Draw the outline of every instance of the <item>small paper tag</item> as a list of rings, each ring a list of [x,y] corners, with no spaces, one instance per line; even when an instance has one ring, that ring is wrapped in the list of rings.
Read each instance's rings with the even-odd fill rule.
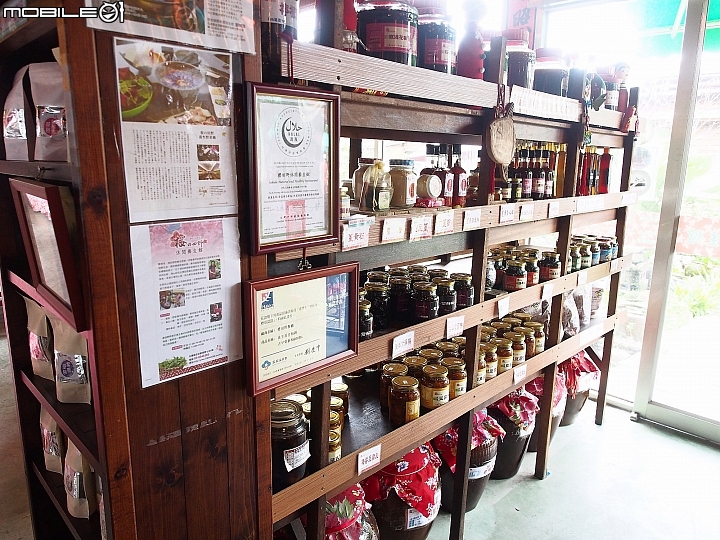
[[[433,215],[426,215],[417,217],[411,219],[410,242],[421,240],[432,238],[433,219]]]
[[[369,242],[369,234],[370,224],[355,226],[343,225],[342,251],[346,251],[356,249],[367,247]]]
[[[446,337],[450,338],[462,335],[464,328],[464,321],[465,317],[463,314],[462,316],[452,317],[448,318],[446,322]]]
[[[637,193],[633,192],[624,192],[622,195],[622,203],[624,206],[628,206],[633,204],[637,202]]]
[[[441,497],[441,489],[438,488],[435,493],[434,502],[433,506],[428,517],[426,517],[414,508],[409,506],[406,510],[406,530],[410,530],[425,526],[432,522],[438,515],[441,504],[440,505]]]
[[[483,465],[479,467],[471,468],[469,469],[468,480],[475,480],[483,478],[489,474],[493,471],[495,465],[496,457],[493,457],[490,461]]]
[[[502,317],[506,316],[509,312],[510,300],[510,296],[504,296],[498,300],[497,304],[498,310],[498,317],[502,318]]]
[[[548,208],[548,218],[551,218],[558,217],[560,212],[560,202],[558,201],[553,201],[549,203]]]
[[[406,226],[407,220],[404,218],[387,218],[383,220],[381,242],[386,243],[402,241],[406,239]]]
[[[307,440],[302,444],[294,449],[284,450],[284,460],[287,471],[289,472],[305,463],[310,458],[309,440]]]
[[[528,221],[533,219],[534,211],[534,203],[525,203],[520,205],[520,212],[519,221]]]
[[[578,279],[577,281],[578,287],[587,283],[587,271],[583,271],[578,273]]]
[[[478,209],[466,210],[464,213],[463,227],[463,231],[466,231],[481,228],[481,208],[476,208]]]
[[[513,384],[518,384],[526,377],[527,373],[527,364],[524,363],[514,368],[513,373]]]
[[[514,221],[515,213],[515,204],[513,203],[506,204],[500,205],[500,215],[499,222],[502,223],[510,222]]]
[[[402,354],[412,351],[414,348],[414,331],[410,331],[395,337],[393,340],[393,345],[392,358],[396,358]]]
[[[379,464],[381,460],[381,444],[377,445],[359,453],[358,456],[358,474],[362,474],[363,472],[372,468]]]
[[[611,261],[610,266],[610,272],[613,273],[617,272],[619,269],[619,259],[615,259]]]
[[[577,202],[577,212],[582,213],[591,212],[601,210],[604,208],[604,199],[601,197],[589,196],[591,197],[580,197]]]
[[[549,302],[551,301],[553,297],[554,285],[553,283],[546,283],[543,285],[542,294],[542,300],[548,301]]]
[[[454,232],[454,211],[450,210],[437,213],[435,219],[435,228],[434,233],[435,235],[450,234]]]

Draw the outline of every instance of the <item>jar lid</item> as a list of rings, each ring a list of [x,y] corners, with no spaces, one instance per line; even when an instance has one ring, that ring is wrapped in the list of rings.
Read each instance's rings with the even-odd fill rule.
[[[428,274],[424,273],[417,272],[410,274],[410,278],[413,283],[420,282],[427,282],[429,278]]]
[[[377,159],[378,158],[372,157],[364,158],[362,157],[358,159],[358,164],[361,165],[372,165]]]
[[[409,276],[409,273],[407,269],[399,268],[394,268],[389,270],[389,272],[388,272],[390,276],[399,277],[405,277]]]
[[[380,292],[389,290],[389,286],[383,283],[375,282],[367,282],[365,285],[365,289],[368,291],[380,291]]]
[[[533,317],[528,313],[523,312],[519,311],[516,311],[511,314],[511,316],[524,321],[525,320],[529,320]]]
[[[519,319],[514,317],[508,317],[501,318],[502,322],[503,322],[507,323],[513,326],[519,326],[522,324],[522,320]]]
[[[391,383],[394,388],[403,389],[410,389],[417,388],[419,384],[417,379],[413,377],[407,376],[397,376],[392,379]]]
[[[472,281],[472,277],[470,274],[464,273],[451,273],[449,277],[454,280],[457,281],[463,281],[468,282]]]
[[[503,346],[504,347],[508,347],[512,344],[510,339],[502,338],[495,338],[489,342],[497,347]]]
[[[413,288],[418,291],[420,291],[435,292],[437,287],[434,283],[426,282],[416,282],[413,284]]]
[[[536,256],[540,253],[540,249],[530,248],[524,248],[523,250],[522,248],[522,253],[529,256],[533,256],[538,257]]]
[[[423,349],[419,351],[419,356],[426,359],[430,363],[438,363],[442,360],[443,356],[443,351],[436,349]]]
[[[303,417],[303,410],[300,404],[293,401],[282,399],[270,403],[271,427],[289,427],[297,424]]]
[[[414,7],[400,0],[359,0],[355,6],[357,12],[381,8],[383,8],[400,11],[404,11],[417,14],[417,9]]]
[[[481,325],[480,329],[482,334],[483,333],[489,333],[494,335],[498,332],[497,331],[496,327],[492,326],[492,322],[491,325]]]
[[[329,416],[330,420],[330,424],[340,424],[340,416],[338,412],[331,410]]]
[[[406,268],[410,274],[415,273],[422,273],[427,274],[428,270],[424,265],[410,265]]]
[[[332,383],[331,386],[331,392],[340,392],[338,393],[348,392],[348,385],[344,383]]]
[[[440,286],[448,288],[453,288],[455,283],[455,281],[451,279],[443,278],[441,278],[437,283],[438,286]]]
[[[343,403],[344,403],[343,399],[337,396],[331,396],[330,401],[330,405],[331,409],[334,408],[339,408],[343,407]]]
[[[410,159],[390,159],[389,162],[390,166],[392,166],[414,167],[414,160]]]
[[[392,362],[384,365],[383,368],[383,374],[394,376],[399,376],[406,375],[408,371],[408,367],[404,364]]]
[[[463,347],[466,345],[466,337],[464,336],[456,336],[451,339],[452,342],[457,344],[458,346]]]
[[[427,271],[428,275],[432,277],[447,277],[449,274],[447,270],[438,268],[432,268]]]
[[[551,251],[543,251],[542,253],[543,257],[548,258],[559,257],[559,255],[557,252]]]
[[[513,332],[507,332],[504,334],[504,338],[507,339],[511,340],[513,342],[523,342],[525,341],[525,337],[523,333]]]
[[[456,358],[445,358],[440,364],[445,367],[450,371],[464,370],[466,366],[465,363],[462,359]]]
[[[437,286],[438,285],[443,281],[446,279],[443,277],[433,277],[431,280],[433,284]]]
[[[487,342],[485,343],[481,343],[481,344],[484,348],[484,352],[488,353],[496,353],[497,351],[497,343]],[[493,338],[496,339],[503,339],[501,338]]]
[[[518,326],[513,328],[514,333],[519,333],[524,334],[530,336],[534,336],[535,332],[533,328],[521,326]]]
[[[329,442],[332,446],[340,441],[340,434],[335,431],[330,431],[329,434]]]
[[[506,261],[509,266],[518,267],[523,267],[523,261],[512,259]]]
[[[364,311],[368,311],[372,308],[372,304],[370,301],[366,300],[362,300],[360,301],[359,302],[359,309]]]
[[[511,324],[501,321],[494,321],[490,323],[492,327],[493,327],[497,330],[498,328],[503,329],[509,329],[513,326]]]
[[[426,358],[419,356],[408,356],[403,359],[403,364],[409,368],[411,367],[416,368],[420,368],[428,364],[428,362]]]
[[[539,322],[532,321],[528,321],[524,323],[525,328],[526,327],[536,329],[544,329],[544,324]]]
[[[423,367],[423,376],[433,379],[447,377],[448,373],[448,368],[441,365],[434,364]]]
[[[311,412],[311,403],[307,402],[308,403],[304,403],[302,406],[303,413],[307,416],[309,416]]]
[[[536,257],[532,257],[528,256],[523,258],[524,262],[529,263],[537,263],[538,259]]]
[[[292,394],[287,396],[283,399],[290,401],[296,402],[300,405],[302,405],[307,402],[307,397],[301,394]]]
[[[367,272],[367,277],[368,281],[376,281],[372,279],[370,278],[381,278],[385,281],[389,278],[390,274],[384,271],[369,271],[371,272]]]
[[[393,285],[406,285],[408,286],[412,284],[412,280],[408,277],[394,277],[390,278],[390,281],[391,289]]]
[[[459,346],[457,343],[449,342],[437,342],[436,345],[437,349],[443,353],[448,352],[457,353],[459,350]]]

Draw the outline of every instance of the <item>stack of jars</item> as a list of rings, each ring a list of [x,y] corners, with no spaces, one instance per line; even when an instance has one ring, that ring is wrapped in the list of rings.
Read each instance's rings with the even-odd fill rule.
[[[609,261],[617,258],[618,254],[618,243],[616,237],[607,237],[592,235],[573,235],[571,241],[571,246],[568,255],[568,259],[567,263],[568,273],[574,272],[589,268]]]
[[[490,288],[512,292],[524,289],[561,276],[561,266],[558,253],[551,251],[545,251],[541,253],[537,248],[521,248],[510,246],[491,250],[488,256],[488,270],[492,269],[495,277]],[[487,274],[493,275],[489,270]]]

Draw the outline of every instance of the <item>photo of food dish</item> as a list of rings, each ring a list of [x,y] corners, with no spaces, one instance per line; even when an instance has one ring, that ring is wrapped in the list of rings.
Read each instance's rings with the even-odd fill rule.
[[[210,305],[210,322],[217,322],[222,320],[222,303],[218,302]]]
[[[221,173],[220,162],[198,162],[198,179],[202,181],[221,180]]]
[[[158,0],[124,0],[124,16],[126,20],[192,32],[199,33],[205,33],[204,0],[172,0],[168,1]]]
[[[200,145],[200,143],[197,147],[197,157],[198,161],[220,161],[220,145]]]

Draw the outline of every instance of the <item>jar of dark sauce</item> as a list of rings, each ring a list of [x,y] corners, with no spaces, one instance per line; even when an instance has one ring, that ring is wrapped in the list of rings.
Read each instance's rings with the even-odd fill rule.
[[[444,15],[443,10],[435,7],[425,7],[419,9],[418,36],[418,66],[424,68],[451,74],[456,74],[456,32]]]
[[[270,407],[271,425],[272,479],[273,494],[303,479],[306,471],[306,463],[309,453],[305,420],[302,408],[298,403],[287,400],[279,400],[271,403]]]
[[[397,0],[366,0],[357,5],[357,13],[358,19],[357,30],[358,36],[364,46],[360,45],[358,50],[363,54],[407,65],[417,66],[418,12],[416,8],[404,2]]]

